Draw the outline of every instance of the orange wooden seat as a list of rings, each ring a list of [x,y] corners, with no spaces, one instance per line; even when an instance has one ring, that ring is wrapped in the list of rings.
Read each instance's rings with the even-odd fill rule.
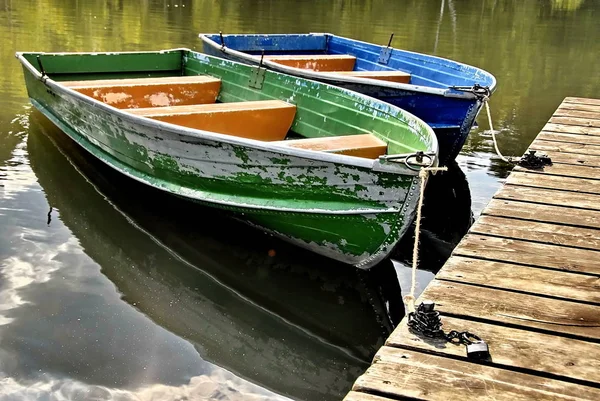
[[[296,148],[334,153],[371,159],[375,159],[387,152],[387,144],[382,140],[371,134],[362,134],[360,135],[353,135],[304,139],[290,140],[278,142],[277,144]]]
[[[284,65],[297,68],[308,69],[316,71],[353,71],[356,60],[356,57],[348,55],[279,55],[275,56],[264,56],[265,60],[272,61]]]
[[[293,122],[297,106],[278,100],[266,100],[264,101],[256,101],[180,106],[134,109],[128,110],[130,113],[190,128],[203,130],[241,137],[265,141],[275,141],[284,139]]]
[[[176,76],[174,77],[163,77],[119,79],[60,82],[65,86],[105,103],[120,109],[156,107],[198,104],[214,103],[219,93],[221,80],[210,76]]]
[[[399,71],[326,71],[332,74],[338,74],[346,76],[350,76],[360,78],[365,78],[381,80],[399,83],[410,83],[411,75],[407,73]]]

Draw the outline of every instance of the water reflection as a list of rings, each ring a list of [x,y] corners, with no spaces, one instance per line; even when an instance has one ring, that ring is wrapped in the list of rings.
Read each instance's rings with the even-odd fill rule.
[[[298,399],[341,399],[354,380],[366,367],[377,349],[404,313],[399,286],[393,266],[389,261],[368,273],[362,273],[300,250],[229,219],[216,212],[139,185],[92,160],[37,112],[33,114],[27,146],[32,167],[52,209],[40,213],[37,219],[45,224],[51,215],[50,229],[57,219],[68,227],[86,254],[98,264],[126,301],[161,326],[189,341],[201,357],[267,389]],[[54,332],[39,336],[40,348],[16,347],[19,354],[44,351],[35,363],[89,383],[127,388],[145,383],[180,384],[199,374],[206,374],[207,368],[194,357],[138,336],[136,322],[110,316],[104,298],[93,289],[69,288],[75,294],[63,305],[60,294],[45,292],[27,295],[33,305],[42,303],[41,296],[55,303],[56,315],[44,308],[33,308],[13,323],[12,331],[38,332],[51,327]],[[132,366],[147,366],[149,353],[159,363],[141,372]],[[70,313],[87,315],[82,321],[74,319]],[[44,329],[35,323],[45,319]],[[269,250],[275,250],[275,257],[269,256]],[[66,290],[62,284],[56,291]]]

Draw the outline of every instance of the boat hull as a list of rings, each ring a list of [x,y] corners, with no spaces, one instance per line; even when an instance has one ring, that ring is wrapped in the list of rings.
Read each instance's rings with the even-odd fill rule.
[[[58,85],[43,82],[25,68],[25,78],[30,99],[34,106],[77,143],[95,157],[127,176],[151,186],[206,205],[230,211],[238,218],[257,226],[301,247],[361,268],[369,268],[387,256],[405,232],[414,215],[419,182],[417,176],[374,170],[370,168],[292,155],[264,149],[240,146],[221,136],[214,139],[185,134],[167,124],[154,124],[98,107],[97,103],[74,94]]]

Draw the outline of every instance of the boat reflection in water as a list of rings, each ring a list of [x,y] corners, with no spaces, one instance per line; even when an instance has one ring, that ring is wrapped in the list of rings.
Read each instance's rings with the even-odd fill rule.
[[[294,399],[307,400],[340,400],[355,380],[368,366],[375,353],[404,314],[401,291],[394,266],[389,259],[368,271],[357,270],[302,250],[229,218],[223,214],[144,186],[123,176],[90,157],[43,116],[34,110],[31,115],[27,145],[32,167],[52,209],[43,219],[59,218],[78,240],[87,255],[100,265],[102,273],[114,283],[124,300],[161,326],[190,342],[203,360],[217,365],[257,385]],[[433,202],[428,200],[424,227],[444,250],[455,239],[447,227],[435,234],[437,228],[429,222],[448,223],[443,219],[426,217],[437,213]],[[407,235],[408,241],[396,252],[401,259],[412,246],[412,235]],[[435,186],[448,187],[450,180],[439,179],[440,185],[429,185],[428,192],[435,193]],[[108,365],[95,367],[99,376],[112,368]]]
[[[295,399],[312,400],[341,399],[368,364],[403,312],[400,290],[392,264],[388,261],[368,272],[361,272],[294,247],[216,212],[146,187],[122,176],[89,156],[40,114],[33,111],[27,145],[32,167],[52,209],[48,216],[62,221],[78,240],[87,255],[100,265],[102,273],[115,284],[123,299],[160,325],[192,343],[201,357],[263,387]],[[387,304],[392,304],[393,322]],[[384,284],[380,284],[377,277],[385,277]]]

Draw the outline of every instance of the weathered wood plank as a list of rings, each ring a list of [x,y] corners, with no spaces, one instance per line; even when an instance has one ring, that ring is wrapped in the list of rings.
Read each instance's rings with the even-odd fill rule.
[[[482,260],[458,256],[452,256],[437,275],[435,279],[456,281],[465,283],[474,284],[502,289],[516,290],[537,295],[543,295],[588,303],[600,304],[600,278],[593,276],[535,268],[506,263]]]
[[[600,229],[600,213],[592,211],[577,209],[569,207],[557,206],[545,204],[542,205],[525,202],[517,202],[509,200],[492,199],[485,209],[481,214],[485,215],[503,217],[508,217],[550,223],[555,223],[574,226],[593,228]],[[543,202],[545,199],[541,197],[540,201]]]
[[[600,306],[573,302],[513,292],[439,280],[433,280],[422,294],[420,299],[434,300],[440,313],[462,318],[513,325],[524,329],[535,328],[557,335],[563,334],[575,336],[582,339],[600,340]]]
[[[350,391],[343,400],[344,401],[389,401],[389,399],[384,397],[381,397],[374,395],[362,392]]]
[[[564,400],[599,399],[600,390],[576,384],[496,368],[443,357],[390,347],[382,347],[376,357],[378,361],[362,376],[358,379],[354,386],[355,391],[375,392],[379,394],[388,394],[395,399],[403,397],[420,400],[444,401],[457,399],[480,400],[512,400],[516,401],[535,400]]]
[[[540,153],[547,154],[551,159],[554,164],[568,164],[584,166],[595,167],[600,167],[600,156],[584,155],[573,153],[563,153],[550,151],[546,151],[536,148],[535,144],[532,144],[530,148],[532,150],[540,151]]]
[[[559,117],[552,117],[548,122],[559,124],[574,125],[588,127],[596,127],[596,128],[600,127],[600,120],[591,119],[587,118],[567,117],[563,117],[557,116]]]
[[[563,103],[572,103],[585,104],[596,105],[600,105],[600,99],[585,98],[577,97],[566,97],[563,101]]]
[[[518,166],[514,167],[514,171],[538,174],[546,174],[564,177],[580,178],[584,178],[596,180],[600,180],[600,168],[596,167],[581,165],[561,164],[560,163],[547,166],[539,170],[530,169]]]
[[[600,120],[600,111],[587,111],[576,109],[564,107],[559,107],[552,116],[555,117],[572,117],[588,119],[596,120]]]
[[[531,266],[537,266],[552,269],[600,276],[600,252],[554,245],[535,243],[521,240],[501,238],[472,234],[468,234],[454,251],[454,255],[472,257],[496,261],[500,261]]]
[[[600,115],[600,105],[594,105],[578,103],[564,102],[559,106],[558,111],[565,110],[578,110],[583,111],[594,112]],[[558,113],[554,113],[555,116]]]
[[[494,198],[498,199],[523,201],[538,204],[551,205],[568,206],[574,208],[578,208],[592,210],[600,210],[600,195],[582,194],[571,192],[566,192],[553,190],[549,189],[535,188],[521,186],[505,185],[502,189],[495,194]]]
[[[600,146],[600,136],[595,136],[575,134],[561,133],[557,133],[546,131],[542,131],[537,136],[536,140],[541,140],[558,142],[573,143]]]
[[[504,217],[486,216],[481,216],[471,228],[470,232],[478,234],[498,236],[506,238],[518,239],[592,250],[600,251],[600,230],[578,227],[572,227],[548,223],[518,220]],[[600,264],[600,252],[598,258]]]
[[[476,334],[486,341],[489,347],[493,365],[498,365],[506,367],[516,367],[533,371],[546,372],[563,377],[595,383],[600,383],[600,344],[545,334],[448,317],[444,317],[442,321],[444,330],[468,331]],[[408,329],[405,319],[386,341],[386,346],[397,347],[407,347],[443,355],[448,355],[461,358],[466,360],[466,351],[464,346],[459,346],[440,340],[423,338],[411,333]]]
[[[594,194],[600,194],[600,180],[577,178],[532,173],[526,172],[514,171],[507,179],[506,184],[517,185],[539,188],[553,189],[583,193]]]
[[[586,127],[571,125],[556,124],[552,123],[547,123],[542,130],[548,132],[569,133],[573,134],[588,135],[600,136],[600,128]]]
[[[584,144],[566,143],[547,141],[541,139],[537,139],[531,146],[531,148],[536,150],[558,152],[572,153],[580,155],[587,155],[600,156],[600,150],[598,146]]]

